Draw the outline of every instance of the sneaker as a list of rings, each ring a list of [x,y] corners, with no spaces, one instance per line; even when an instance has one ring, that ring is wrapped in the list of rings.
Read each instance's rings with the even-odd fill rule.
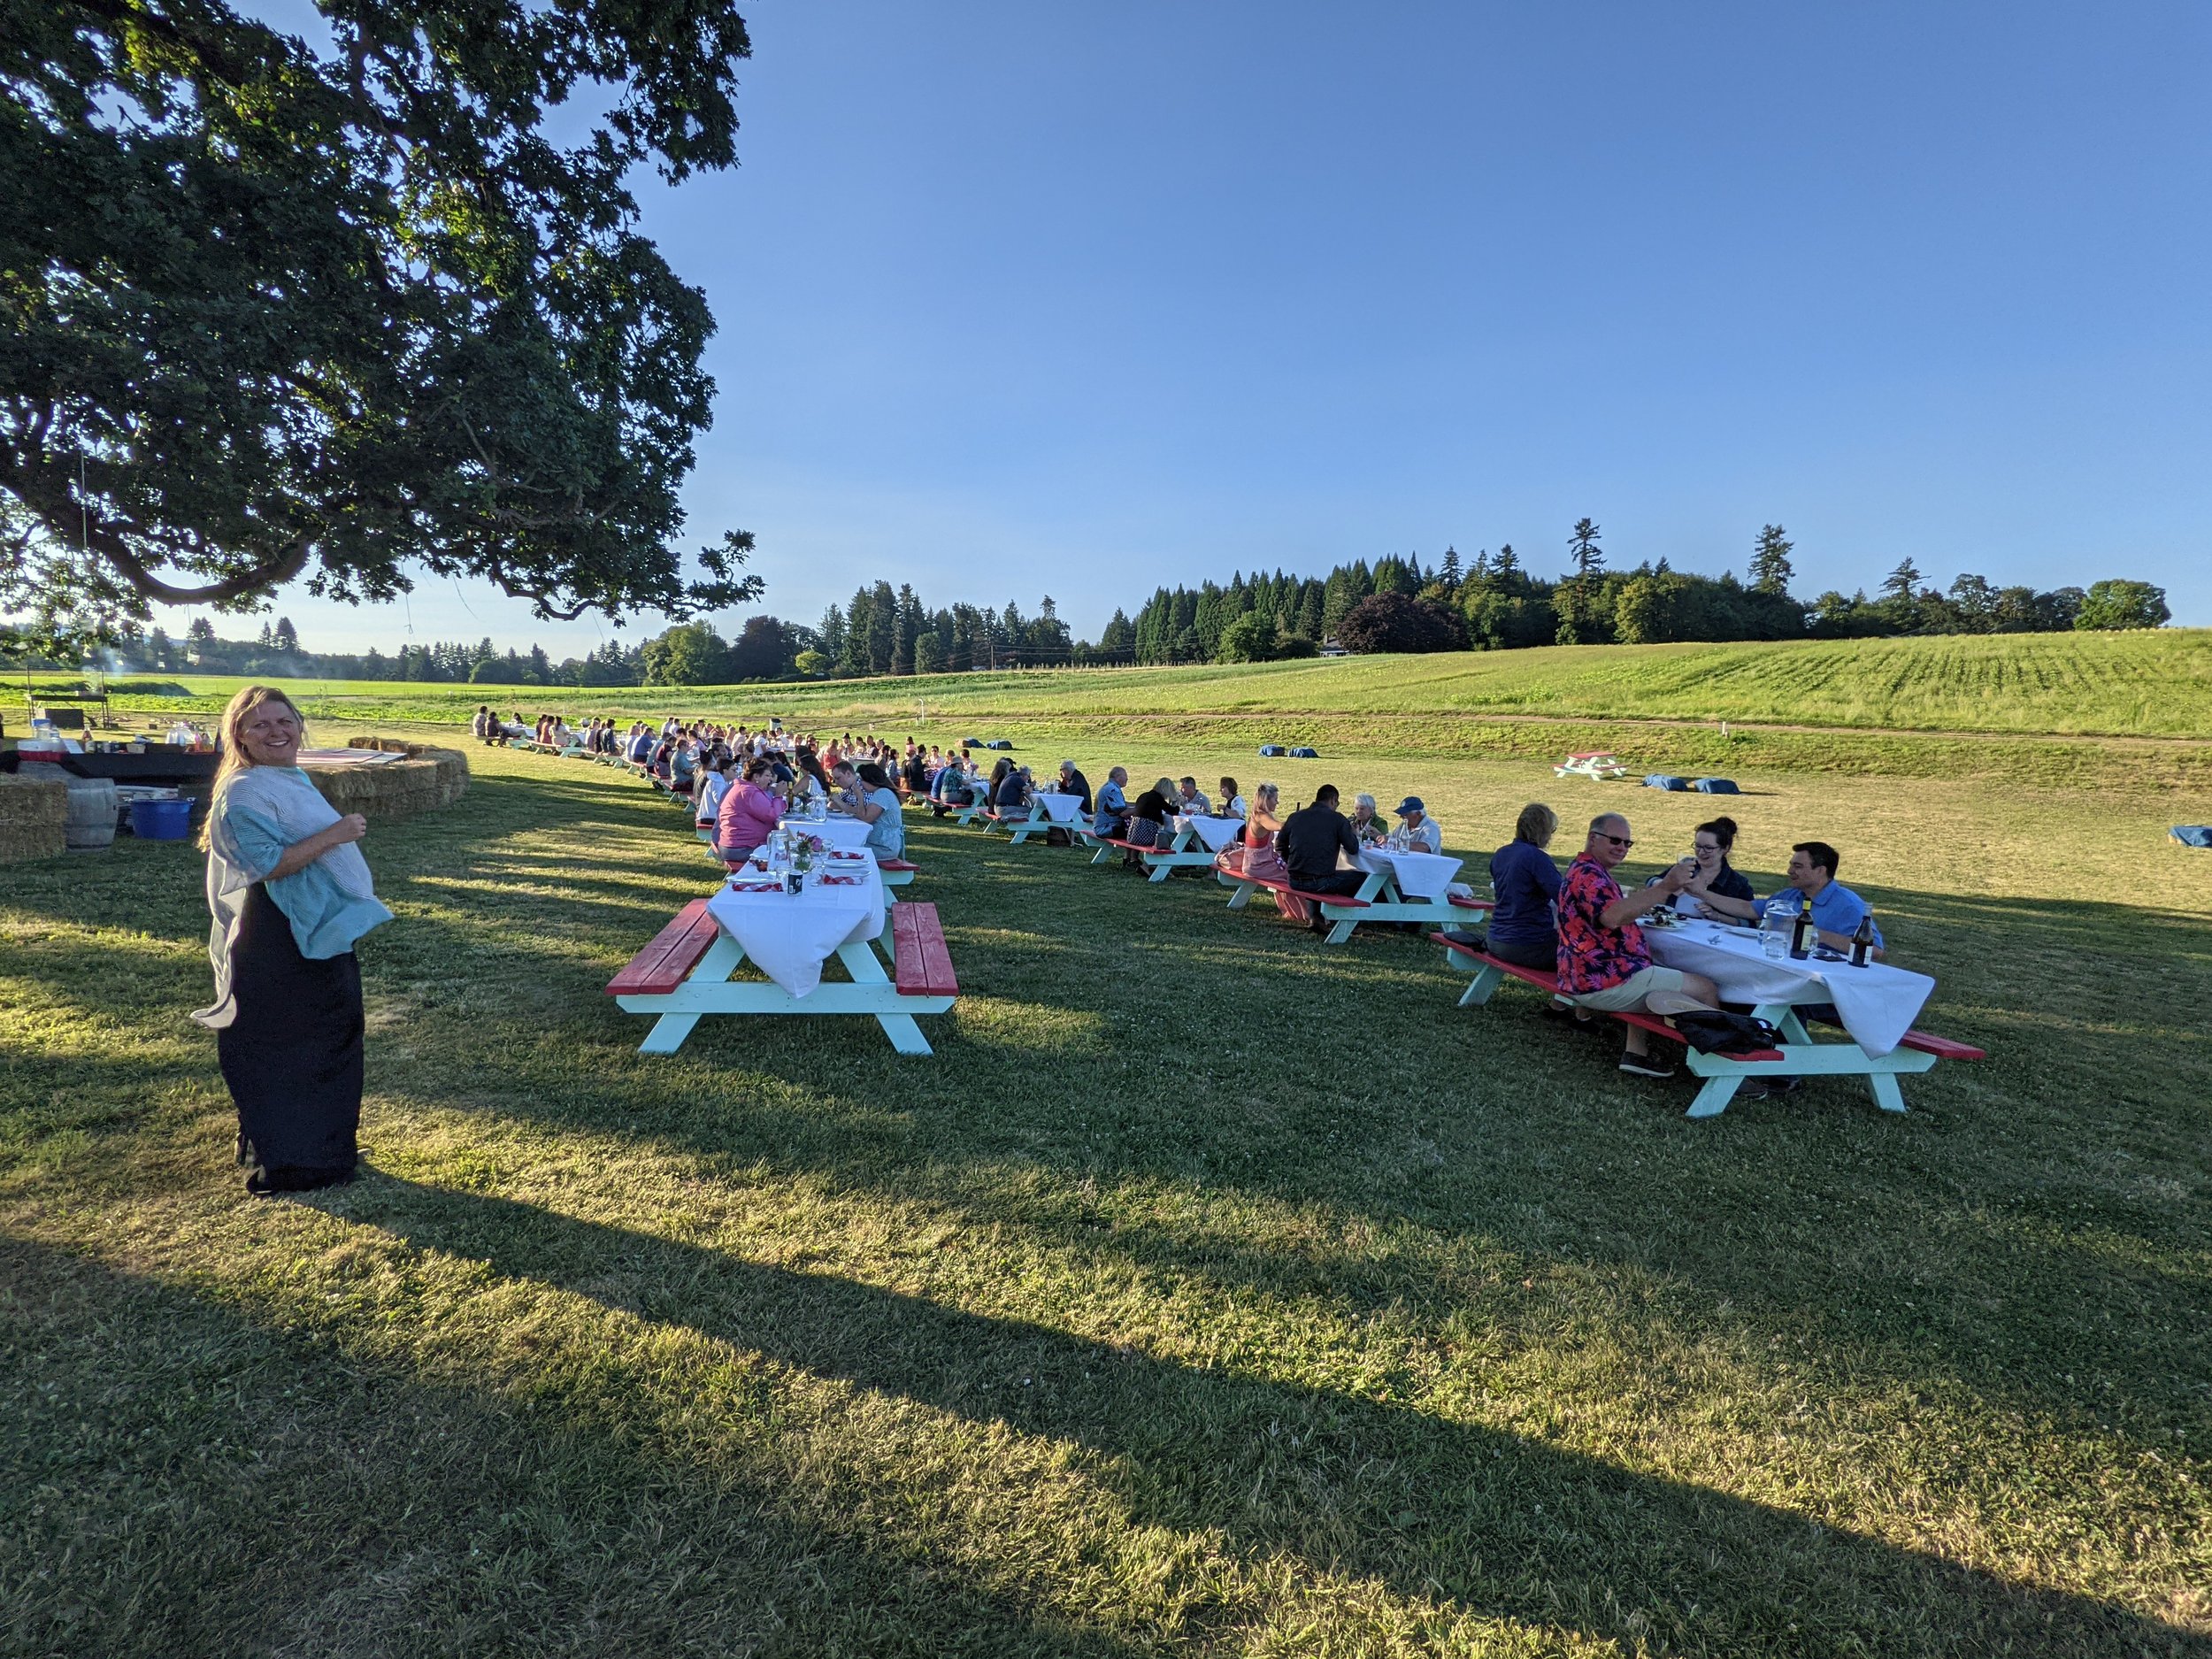
[[[1620,1061],[1618,1069],[1623,1072],[1641,1077],[1664,1080],[1675,1076],[1675,1068],[1646,1056],[1628,1055]]]
[[[1802,1079],[1795,1076],[1747,1079],[1739,1086],[1737,1099],[1748,1102],[1781,1097],[1796,1092],[1802,1087]]]

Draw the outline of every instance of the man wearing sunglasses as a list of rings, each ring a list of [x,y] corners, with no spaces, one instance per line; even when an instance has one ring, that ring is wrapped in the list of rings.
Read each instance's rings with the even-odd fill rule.
[[[1641,1010],[1653,992],[1677,991],[1710,1006],[1717,1004],[1717,987],[1705,976],[1654,964],[1635,918],[1671,901],[1698,873],[1694,861],[1675,864],[1653,884],[1625,895],[1611,873],[1633,845],[1630,825],[1620,814],[1606,813],[1592,821],[1585,849],[1568,869],[1555,902],[1557,923],[1559,990],[1584,1008],[1608,1012]],[[1625,1025],[1625,1048],[1619,1069],[1635,1075],[1663,1079],[1672,1075],[1672,1068],[1656,1062],[1649,1054],[1647,1033],[1635,1025]]]

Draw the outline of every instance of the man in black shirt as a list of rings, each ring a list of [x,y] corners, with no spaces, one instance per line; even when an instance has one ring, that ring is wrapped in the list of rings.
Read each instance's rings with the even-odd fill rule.
[[[1087,780],[1071,759],[1064,759],[1061,762],[1056,788],[1057,792],[1079,796],[1081,803],[1080,809],[1086,815],[1092,811],[1092,790]]]
[[[1295,888],[1302,892],[1337,895],[1352,895],[1365,879],[1364,871],[1338,869],[1339,852],[1356,861],[1361,848],[1349,821],[1337,810],[1339,795],[1333,785],[1323,785],[1316,791],[1313,803],[1289,815],[1275,840]]]

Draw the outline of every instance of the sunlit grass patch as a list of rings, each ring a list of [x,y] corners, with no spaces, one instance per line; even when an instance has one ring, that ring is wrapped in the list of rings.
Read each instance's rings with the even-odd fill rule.
[[[1993,1059],[1915,1079],[1902,1120],[1836,1081],[1690,1125],[1682,1092],[1623,1079],[1606,1041],[1555,1029],[1530,993],[1465,1011],[1432,947],[1388,933],[1333,950],[1198,878],[1151,886],[1064,848],[1013,849],[910,814],[919,898],[940,905],[964,991],[926,1061],[899,1058],[867,1021],[709,1019],[679,1056],[648,1059],[604,979],[712,874],[682,818],[612,771],[489,750],[455,808],[372,832],[370,855],[400,919],[364,944],[372,1033],[367,1177],[311,1203],[255,1203],[240,1193],[211,1045],[181,1015],[205,994],[204,917],[190,850],[143,846],[15,873],[0,888],[0,985],[29,1011],[0,1030],[0,1645],[27,1652],[1002,1653],[2184,1653],[2206,1647],[2207,1125],[2212,878],[2186,862],[2146,866],[2160,796],[1772,772],[1732,803],[1560,783],[1526,762],[1338,756],[1294,776],[1427,795],[1472,876],[1526,798],[1576,814],[1624,803],[1655,865],[1719,804],[1745,823],[1742,864],[1765,888],[1793,840],[1827,832],[1908,958],[1939,978],[1928,1025],[1989,1045]],[[1069,742],[1084,764],[1261,775],[1231,751],[1154,738]]]

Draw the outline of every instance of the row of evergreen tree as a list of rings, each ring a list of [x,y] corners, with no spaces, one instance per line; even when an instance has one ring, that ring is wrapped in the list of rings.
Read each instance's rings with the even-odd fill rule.
[[[1565,572],[1550,580],[1531,572],[1509,544],[1465,562],[1453,547],[1426,570],[1417,554],[1338,565],[1325,579],[1236,574],[1228,584],[1157,589],[1140,611],[1131,633],[1135,660],[1152,664],[1306,655],[1329,646],[1359,652],[1521,648],[1539,645],[1860,637],[1914,634],[2022,632],[2157,626],[2170,619],[2162,588],[2118,579],[2041,593],[2026,587],[1999,588],[1970,572],[1938,592],[1909,558],[1890,573],[1876,597],[1831,590],[1807,603],[1791,596],[1793,545],[1780,525],[1763,526],[1755,541],[1744,580],[1673,571],[1665,559],[1609,570],[1599,526],[1586,517],[1570,531]]]
[[[1874,597],[1831,590],[1807,603],[1791,596],[1793,545],[1781,526],[1763,526],[1754,542],[1744,579],[1673,571],[1664,560],[1609,569],[1600,527],[1586,517],[1569,532],[1565,571],[1552,580],[1531,572],[1509,544],[1465,562],[1453,547],[1425,569],[1417,553],[1339,565],[1325,577],[1236,572],[1228,583],[1157,588],[1132,618],[1118,608],[1095,642],[1075,640],[1048,595],[1033,615],[964,603],[930,608],[910,584],[865,583],[812,627],[756,615],[728,641],[708,622],[678,625],[633,647],[616,642],[556,664],[541,648],[497,649],[490,640],[404,645],[395,656],[308,652],[287,617],[263,625],[257,640],[223,640],[201,618],[176,642],[160,627],[126,626],[111,665],[134,671],[265,673],[318,678],[578,687],[919,674],[1005,667],[1266,660],[1337,649],[1357,652],[1512,649],[1548,644],[1867,637],[1910,634],[2030,632],[2157,626],[2170,619],[2162,588],[2118,579],[2043,592],[1964,573],[1939,591],[1909,558],[1888,575]]]

